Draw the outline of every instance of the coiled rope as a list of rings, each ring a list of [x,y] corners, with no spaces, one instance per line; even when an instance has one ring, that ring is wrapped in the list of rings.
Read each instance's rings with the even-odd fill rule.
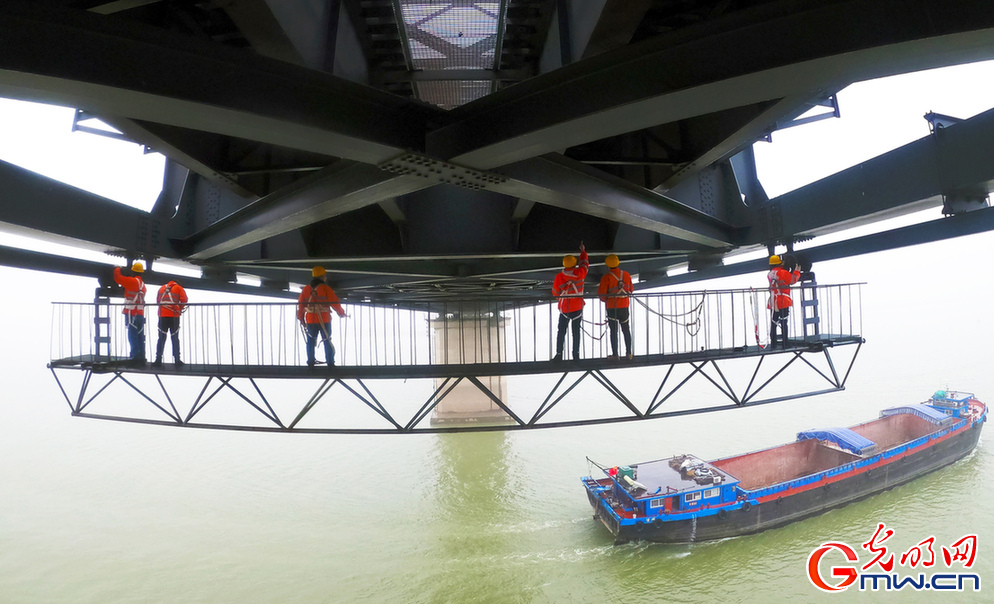
[[[685,328],[689,336],[694,337],[699,333],[701,326],[701,321],[707,294],[705,290],[701,295],[701,300],[695,307],[688,311],[681,313],[676,313],[668,314],[655,311],[639,298],[634,298],[635,301],[643,307],[650,313],[659,317],[663,320]],[[682,317],[690,317],[690,320],[683,322],[679,319]]]

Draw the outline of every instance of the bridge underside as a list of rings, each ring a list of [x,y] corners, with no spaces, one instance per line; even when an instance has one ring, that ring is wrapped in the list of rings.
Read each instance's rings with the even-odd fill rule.
[[[94,360],[90,357],[60,358],[49,365],[73,416],[178,427],[271,432],[408,434],[412,433],[520,430],[625,422],[736,409],[843,390],[863,341],[861,337],[823,335],[790,342],[785,349],[750,346],[677,354],[640,356],[630,360],[588,359],[563,362],[499,363],[393,367],[322,367],[226,366],[187,364],[179,367],[166,363],[160,368],[130,366],[126,360]],[[465,384],[488,399],[496,412],[487,416],[438,413],[439,406]],[[67,374],[80,377],[77,395],[69,396]],[[496,387],[490,377],[509,378]],[[419,379],[425,383],[420,389],[407,382]],[[522,393],[517,392],[515,380],[521,380]]]
[[[439,296],[487,291],[529,300],[546,293],[563,256],[583,241],[598,263],[615,252],[642,289],[763,269],[761,261],[726,264],[725,257],[814,240],[807,259],[817,261],[994,228],[987,200],[994,178],[994,113],[963,120],[933,115],[934,134],[824,180],[770,200],[757,176],[752,146],[782,129],[840,115],[837,93],[851,83],[912,71],[994,58],[994,4],[984,0],[907,0],[731,0],[609,0],[601,2],[534,0],[419,2],[404,0],[245,0],[236,2],[54,0],[0,3],[0,95],[78,108],[73,128],[92,135],[101,121],[117,130],[110,135],[137,143],[168,157],[161,195],[150,212],[131,208],[0,162],[0,228],[154,265],[146,280],[155,285],[174,277],[193,288],[292,297],[315,263],[327,266],[330,283],[345,300]],[[935,209],[935,221],[919,228],[872,235],[851,246],[818,246],[818,236],[922,209]],[[107,265],[0,247],[0,263],[109,280]],[[169,263],[202,270],[197,280],[169,273]],[[957,218],[954,230],[940,216]]]

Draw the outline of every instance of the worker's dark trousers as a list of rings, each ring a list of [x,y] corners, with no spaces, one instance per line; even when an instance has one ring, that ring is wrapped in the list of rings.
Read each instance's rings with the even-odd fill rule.
[[[159,317],[158,328],[158,336],[155,360],[161,362],[163,355],[167,333],[171,333],[171,342],[174,361],[180,361],[180,349],[178,333],[179,329],[179,317]]]
[[[580,359],[580,332],[582,317],[582,309],[568,313],[561,313],[559,317],[556,348],[557,352],[557,357],[561,357],[564,347],[567,323],[572,322],[573,358]]]
[[[626,355],[632,355],[632,339],[629,322],[629,308],[607,308],[606,311],[610,333],[610,338],[611,348],[613,356],[618,356],[618,329],[620,324],[622,334],[624,339],[626,351]]]
[[[130,349],[130,359],[134,361],[139,361],[143,362],[146,360],[145,343],[145,317],[142,315],[126,315],[127,323],[127,333]]]
[[[770,331],[770,345],[771,349],[776,344],[777,326],[779,324],[782,335],[782,344],[783,348],[787,348],[788,330],[788,322],[790,307],[773,311],[771,320]]]
[[[307,364],[312,366],[316,363],[315,354],[316,342],[318,338],[322,338],[327,366],[335,365],[335,352],[330,339],[330,323],[310,323],[306,325],[306,343]]]

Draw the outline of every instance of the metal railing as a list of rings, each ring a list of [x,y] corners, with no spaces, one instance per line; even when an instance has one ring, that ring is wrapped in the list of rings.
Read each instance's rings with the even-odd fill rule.
[[[338,365],[399,366],[536,362],[553,358],[559,314],[556,301],[529,302],[489,299],[407,302],[402,305],[344,302],[348,318],[332,317],[332,335]],[[635,294],[630,297],[630,323],[635,355],[664,355],[739,348],[765,344],[769,323],[766,289],[722,290]],[[185,362],[204,365],[289,366],[305,364],[304,334],[296,319],[296,303],[190,303],[181,319],[181,357]],[[57,303],[53,304],[51,356],[53,361],[73,359],[122,359],[129,355],[123,304],[99,299],[91,303]],[[813,340],[861,336],[861,284],[807,285],[792,288],[793,307],[789,320],[791,340]],[[611,353],[604,303],[588,295],[583,313],[582,358],[606,357]],[[152,361],[158,336],[156,306],[151,304],[146,307],[146,357]],[[172,361],[171,342],[165,342],[165,361]],[[565,351],[573,350],[567,328]],[[619,353],[625,355],[623,339],[619,332]],[[323,360],[322,344],[317,343],[318,359]]]

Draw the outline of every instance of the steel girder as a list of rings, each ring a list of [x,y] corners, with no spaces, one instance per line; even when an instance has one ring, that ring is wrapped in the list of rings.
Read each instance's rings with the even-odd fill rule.
[[[112,267],[104,263],[15,248],[0,245],[0,265],[24,269],[92,278],[97,280],[101,284],[113,286]],[[264,296],[296,300],[298,295],[283,288],[277,289],[269,287],[248,285],[216,278],[204,277],[197,278],[157,270],[151,268],[142,274],[144,281],[151,285],[164,284],[171,280],[181,281],[184,285],[192,289],[223,292],[247,295]]]
[[[949,11],[926,0],[822,0],[816,3],[771,2],[722,20],[605,53],[488,96],[448,114],[423,105],[319,73],[150,28],[82,13],[11,3],[4,4],[5,35],[0,37],[0,87],[27,97],[85,107],[92,112],[147,120],[276,144],[371,163],[385,161],[403,150],[428,148],[430,155],[470,167],[488,169],[592,140],[728,108],[833,88],[852,81],[994,56],[994,7],[981,0],[965,0]],[[88,49],[85,62],[72,59],[81,48]],[[749,48],[749,53],[727,53],[734,47]],[[555,136],[552,130],[568,133],[569,140]]]
[[[966,190],[981,190],[984,198],[994,187],[994,110],[989,110],[970,119],[948,127],[936,130],[933,134],[772,200],[778,206],[781,223],[778,227],[785,237],[817,235],[930,207],[942,206],[943,196]]]
[[[986,208],[913,225],[824,245],[805,248],[796,253],[810,263],[822,262],[938,241],[985,232],[994,231],[994,208]],[[759,274],[768,270],[768,262],[764,258],[708,268],[680,275],[651,278],[639,283],[636,289],[648,289],[682,284],[701,280],[749,274]]]
[[[922,223],[824,245],[805,248],[795,253],[811,263],[823,262],[938,241],[985,232],[994,231],[994,208],[987,208]],[[769,269],[766,258],[707,268],[679,275],[650,278],[636,285],[638,290],[678,285],[703,280],[750,274],[763,274]]]
[[[772,124],[790,120],[799,116],[810,108],[811,94],[805,92],[790,95],[784,98],[771,102],[747,121],[738,125],[732,132],[725,134],[721,140],[708,145],[708,150],[697,154],[695,158],[683,165],[672,175],[653,189],[662,192],[668,192],[679,199],[679,194],[672,189],[700,173],[704,169],[749,147],[755,142],[770,133]],[[826,95],[819,92],[818,98]]]
[[[155,244],[142,243],[147,254],[185,257],[210,266],[258,264],[257,273],[282,270],[269,260],[311,262],[311,255],[293,257],[301,245],[280,246],[274,238],[374,204],[396,206],[395,195],[435,184],[413,184],[409,177],[377,174],[373,166],[412,150],[435,161],[450,161],[465,168],[489,168],[506,179],[492,186],[493,191],[591,216],[608,230],[627,227],[642,251],[665,255],[719,252],[741,245],[756,245],[846,223],[846,216],[868,214],[855,205],[838,210],[801,202],[770,230],[765,213],[706,212],[548,153],[553,150],[691,117],[697,119],[747,106],[757,107],[736,130],[729,120],[724,138],[713,141],[662,187],[686,183],[709,164],[748,144],[749,139],[811,99],[859,79],[994,56],[994,8],[979,0],[957,2],[956,11],[930,0],[823,0],[816,2],[768,2],[607,52],[516,85],[449,113],[324,74],[224,46],[128,21],[55,6],[9,2],[0,7],[0,91],[23,98],[69,104],[120,122],[135,138],[148,139],[214,182],[247,196],[230,167],[204,153],[193,141],[198,133],[314,153],[331,165],[326,172],[275,190],[255,203],[210,223],[163,223]],[[47,215],[29,217],[51,234],[73,227]],[[128,250],[127,238],[149,232],[140,226],[116,241]],[[507,272],[534,270],[529,260],[515,268],[509,260]],[[721,203],[736,201],[738,193],[729,187]],[[458,256],[461,249],[440,250],[438,256]],[[918,199],[884,207],[912,206]],[[951,145],[982,144],[980,138]],[[112,233],[93,244],[103,247]]]
[[[5,162],[0,161],[0,225],[16,232],[20,231],[48,241],[81,247],[100,252],[115,251],[127,252],[139,249],[161,255],[174,256],[166,239],[162,221],[148,214]]]
[[[452,111],[444,126],[428,133],[427,152],[470,167],[488,169],[590,141],[743,105],[838,89],[851,82],[927,68],[986,59],[994,55],[994,6],[983,0],[958,1],[954,10],[929,0],[822,0],[815,2],[771,2],[698,27],[686,28],[598,56],[532,79]],[[728,52],[735,48],[749,49],[743,53]]]
[[[994,114],[994,109],[937,130],[930,135],[831,176],[773,199],[762,209],[770,222],[760,223],[740,242],[742,246],[768,245],[775,242],[788,243],[924,209],[943,207],[944,197],[966,191],[983,199],[994,187]],[[822,246],[809,247],[801,253],[811,261],[823,261],[946,239],[958,236],[994,230],[994,207],[960,212],[944,218]],[[673,277],[660,277],[647,280],[639,287],[656,287],[763,271],[768,267],[763,259],[715,267]]]
[[[419,149],[423,146],[425,121],[443,116],[440,110],[316,71],[155,28],[37,3],[4,2],[0,8],[0,93],[11,97],[83,108],[89,112],[167,124],[370,163],[380,163],[408,149]]]
[[[286,197],[279,200],[265,199],[240,210],[206,230],[200,239],[172,241],[186,219],[185,213],[191,209],[189,200],[174,199],[151,215],[5,163],[0,163],[0,176],[8,202],[0,206],[0,223],[16,231],[29,231],[54,242],[62,241],[99,252],[111,252],[146,260],[183,255],[173,247],[204,245],[233,240],[236,228],[250,235],[263,231],[271,243],[278,233],[297,234],[289,225],[312,223],[311,212],[326,218],[372,203],[384,188],[404,185],[412,191],[427,184],[416,177],[391,175],[369,165],[343,161],[301,183],[298,191],[286,191]],[[414,283],[471,276],[489,278],[507,277],[541,279],[550,264],[558,263],[559,249],[521,254],[508,238],[507,247],[475,256],[426,253],[372,257],[315,256],[310,261],[337,264],[336,281],[344,287],[383,286],[389,282]],[[306,280],[307,262],[266,254],[260,259],[255,251],[245,257],[229,256],[224,264],[275,282],[286,278]],[[59,267],[58,256],[41,255],[31,262],[5,255],[14,266]],[[201,282],[210,289],[230,291],[227,283],[208,278]],[[76,274],[98,276],[98,263],[70,271]],[[167,188],[183,191],[182,174],[177,173]],[[357,248],[357,242],[345,238],[343,246]],[[598,194],[597,187],[590,187],[584,195]],[[177,204],[180,212],[174,217],[172,204]],[[539,234],[552,226],[547,225],[538,227]],[[451,224],[445,228],[459,229],[461,225]],[[145,233],[145,238],[137,240],[136,233]],[[342,188],[351,185],[351,194]],[[529,246],[535,237],[528,235]],[[344,204],[355,199],[351,207]],[[628,257],[645,257],[644,253]]]
[[[614,179],[597,170],[557,154],[550,154],[499,168],[496,173],[506,176],[510,180],[492,187],[499,192],[607,219],[661,234],[683,242],[711,248],[729,246],[733,240],[733,228],[674,200],[619,179]]]
[[[259,200],[186,239],[181,244],[188,258],[195,260],[205,260],[282,233],[292,231],[320,221],[425,188],[434,184],[416,176],[394,175],[371,165],[342,160],[280,191]]]
[[[558,155],[554,154],[505,167],[496,172],[502,182],[486,185],[485,189],[510,196],[530,200],[662,234],[675,240],[703,247],[725,247],[733,241],[732,230],[722,223],[664,196],[630,184]],[[391,174],[368,165],[346,162],[340,162],[228,217],[186,240],[188,257],[195,260],[206,260],[274,235],[442,183],[428,175],[412,176]]]

